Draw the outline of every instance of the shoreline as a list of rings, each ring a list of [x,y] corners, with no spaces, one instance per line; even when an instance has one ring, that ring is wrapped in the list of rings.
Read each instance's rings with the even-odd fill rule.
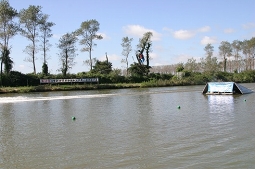
[[[60,84],[48,85],[29,86],[9,87],[0,87],[0,96],[1,94],[14,93],[21,93],[38,92],[42,92],[59,91],[86,90],[93,90],[112,89],[116,89],[135,88],[139,88],[158,87],[163,87],[178,86],[182,86],[201,85],[205,85],[203,84],[193,84],[180,82],[178,83],[156,83],[158,82],[151,83],[143,82],[141,83],[127,83],[107,84],[88,84],[80,85],[75,84],[69,85],[62,85],[64,84],[58,85]]]
[[[0,94],[15,93],[22,93],[37,92],[41,92],[60,91],[67,91],[78,90],[91,90],[110,89],[115,89],[134,88],[139,88],[143,86],[139,83],[133,83],[131,84],[103,84],[85,85],[45,85],[33,86],[7,87],[0,87]]]

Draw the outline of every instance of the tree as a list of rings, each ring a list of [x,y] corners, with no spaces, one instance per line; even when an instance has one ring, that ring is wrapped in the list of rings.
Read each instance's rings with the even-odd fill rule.
[[[243,53],[245,56],[245,58],[246,70],[250,69],[251,70],[253,66],[253,70],[254,69],[254,65],[255,49],[255,37],[254,37],[249,40],[244,40],[242,43],[242,49]]]
[[[40,37],[41,39],[41,49],[43,52],[43,62],[42,73],[46,75],[48,74],[48,70],[47,59],[48,59],[47,55],[47,51],[49,51],[49,49],[52,45],[49,42],[49,38],[50,38],[54,35],[51,32],[51,27],[55,25],[56,24],[52,22],[48,22],[49,15],[44,15],[42,18],[42,23],[41,21],[40,29],[41,33],[42,33]]]
[[[138,51],[136,55],[137,59],[137,60],[140,65],[144,63],[143,62],[140,57],[142,55],[143,55],[144,50],[146,49],[146,54],[147,54],[146,58],[147,64],[145,65],[148,65],[150,57],[149,59],[149,50],[152,43],[151,41],[151,37],[153,36],[152,32],[146,32],[140,40],[139,38],[139,44],[137,45]]]
[[[250,61],[251,59],[253,69],[254,69],[254,65],[255,51],[255,37],[252,37],[248,42],[248,46],[250,50],[250,56],[249,54],[250,57]]]
[[[211,44],[207,44],[204,49],[206,53],[206,57],[205,59],[201,59],[201,64],[203,68],[204,71],[210,72],[214,72],[218,70],[218,62],[216,57],[211,57],[213,56],[214,48]]]
[[[110,62],[107,61],[109,60],[103,61],[99,61],[98,59],[93,67],[92,71],[90,72],[94,73],[107,74],[109,74],[112,70],[112,63]]]
[[[98,32],[100,24],[99,23],[99,22],[93,19],[91,20],[87,20],[89,21],[82,22],[80,27],[77,31],[76,29],[76,34],[79,36],[81,36],[81,40],[79,41],[80,45],[81,45],[85,46],[80,50],[84,52],[84,51],[89,52],[89,61],[85,61],[85,63],[88,63],[90,67],[90,70],[92,70],[93,62],[91,54],[93,49],[93,47],[97,45],[98,44],[94,43],[94,40],[100,40],[104,38],[100,35],[95,34]]]
[[[199,70],[198,65],[196,62],[196,59],[192,58],[190,59],[188,59],[188,60],[184,67],[186,71],[187,70],[193,72],[197,72]]]
[[[123,60],[120,62],[125,63],[126,63],[126,68],[128,71],[128,65],[129,67],[128,61],[128,57],[130,53],[132,50],[131,41],[132,43],[133,38],[125,37],[122,38],[122,42],[121,46],[123,47],[122,54],[124,57],[125,55],[125,59],[121,59]],[[128,72],[127,70],[127,74],[128,76]]]
[[[149,64],[150,56],[149,58],[149,53],[151,49],[150,48],[152,44],[151,37],[153,36],[152,32],[146,32],[140,40],[139,38],[139,44],[137,45],[138,51],[135,53],[137,53],[136,56],[138,63],[141,66],[140,70],[144,70],[146,73],[147,76],[149,72],[150,67],[151,68]],[[144,57],[143,55],[144,49],[146,52],[146,59]],[[146,60],[146,64],[145,67],[143,63],[143,62]]]
[[[31,41],[31,44],[28,45],[24,51],[30,56],[24,60],[32,63],[33,65],[34,74],[36,74],[36,70],[35,61],[36,59],[35,54],[36,54],[38,50],[37,49],[36,42],[38,41],[39,31],[41,25],[43,21],[43,16],[44,16],[41,10],[42,8],[43,7],[39,6],[30,5],[28,9],[22,9],[19,14],[20,23],[21,27],[21,35],[22,35],[30,41]]]
[[[232,54],[232,48],[230,43],[226,41],[222,41],[219,47],[219,52],[220,56],[223,56],[223,64],[224,72],[226,72],[226,67],[227,57],[230,57]]]
[[[48,73],[48,67],[47,63],[43,63],[42,68],[42,74],[44,75],[48,75],[49,71]]]
[[[1,84],[2,82],[3,65],[4,63],[5,71],[8,73],[12,68],[13,62],[9,55],[10,55],[10,53],[9,40],[17,34],[19,28],[17,24],[14,21],[18,14],[16,9],[12,8],[9,3],[8,0],[1,0],[0,3],[0,46],[1,54],[0,58],[1,62],[0,68],[1,66],[1,73],[0,71],[1,77]]]
[[[13,60],[9,57],[10,51],[8,48],[4,48],[2,52],[2,61],[5,66],[4,68],[4,72],[7,74],[11,73],[10,72],[13,67]]]
[[[75,60],[76,53],[75,55],[76,49],[75,44],[77,41],[78,40],[74,33],[66,33],[66,34],[62,36],[59,40],[59,44],[57,44],[57,46],[60,50],[59,57],[61,64],[61,66],[59,70],[62,72],[63,76],[66,76],[67,72],[75,65],[74,58]]]
[[[245,56],[244,60],[245,62],[245,70],[248,70],[249,64],[249,52],[250,54],[248,44],[248,40],[244,40],[242,43],[242,52]]]
[[[206,53],[206,57],[211,58],[213,56],[214,48],[211,44],[207,44],[204,49]]]
[[[141,65],[138,63],[133,62],[135,63],[131,64],[129,68],[128,69],[129,73],[130,71],[131,76],[136,76],[141,77],[148,74],[149,69],[147,69],[146,65]]]
[[[239,64],[238,60],[240,57],[241,57],[239,53],[241,51],[242,47],[242,41],[236,40],[234,40],[231,45],[233,50],[233,54],[235,59],[235,70],[238,71],[239,69],[240,62]]]
[[[178,63],[176,68],[176,72],[182,72],[184,69],[184,64],[182,63]]]

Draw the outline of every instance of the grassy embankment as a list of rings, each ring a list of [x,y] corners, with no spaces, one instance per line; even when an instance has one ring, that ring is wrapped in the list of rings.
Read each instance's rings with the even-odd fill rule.
[[[132,88],[136,88],[155,87],[178,86],[189,85],[194,85],[199,84],[201,83],[191,83],[184,80],[175,81],[163,80],[153,80],[151,81],[139,83],[127,83],[107,84],[89,84],[79,85],[81,84],[75,85],[76,84],[70,85],[56,85],[58,84],[52,85],[43,85],[35,86],[15,87],[0,87],[0,94],[3,93],[20,93],[37,92],[56,91],[61,91],[80,90],[89,90],[108,89],[115,89]]]
[[[141,86],[138,84],[96,84],[94,85],[44,85],[34,86],[16,87],[1,87],[0,90],[0,94],[3,93],[22,93],[35,92],[39,92],[56,91],[62,91],[81,90],[86,90],[105,89],[109,89],[128,88],[136,88]]]

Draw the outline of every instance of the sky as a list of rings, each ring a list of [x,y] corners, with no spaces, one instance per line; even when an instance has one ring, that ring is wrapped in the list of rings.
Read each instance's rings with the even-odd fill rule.
[[[149,31],[153,33],[152,42],[152,48],[150,66],[168,65],[181,63],[186,63],[188,59],[194,58],[198,61],[205,56],[204,46],[209,43],[214,47],[214,56],[220,60],[218,53],[218,47],[222,41],[234,42],[232,40],[248,40],[255,36],[255,0],[145,0],[60,0],[9,0],[10,5],[18,11],[22,9],[26,9],[31,5],[38,5],[42,7],[42,12],[49,15],[49,21],[56,23],[52,28],[53,37],[49,40],[52,46],[48,54],[50,58],[48,61],[49,72],[54,75],[59,73],[60,64],[57,45],[61,36],[67,33],[71,33],[79,28],[82,22],[94,19],[100,23],[100,27],[98,34],[102,35],[104,39],[94,41],[97,45],[92,52],[92,57],[102,61],[106,59],[106,53],[113,67],[117,69],[124,69],[126,65],[120,61],[125,58],[122,54],[123,49],[121,45],[123,37],[133,38],[132,45],[132,51],[129,57],[129,63],[133,63],[138,42],[145,32]],[[11,50],[11,57],[14,62],[14,66],[13,70],[25,73],[29,73],[33,72],[33,66],[31,62],[24,61],[28,55],[23,52],[26,46],[30,44],[28,40],[20,35],[17,35],[10,40]],[[69,72],[74,73],[89,71],[89,66],[82,63],[89,58],[89,53],[79,51],[83,47],[77,43],[77,55],[75,59],[76,63]],[[43,55],[41,51],[36,54],[36,72],[42,72]]]

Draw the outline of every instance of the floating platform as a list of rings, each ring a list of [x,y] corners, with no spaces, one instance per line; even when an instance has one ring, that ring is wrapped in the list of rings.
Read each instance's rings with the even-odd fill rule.
[[[208,82],[205,87],[202,93],[204,94],[219,95],[226,95],[241,94],[245,94],[252,93],[253,91],[241,85],[234,82]]]

